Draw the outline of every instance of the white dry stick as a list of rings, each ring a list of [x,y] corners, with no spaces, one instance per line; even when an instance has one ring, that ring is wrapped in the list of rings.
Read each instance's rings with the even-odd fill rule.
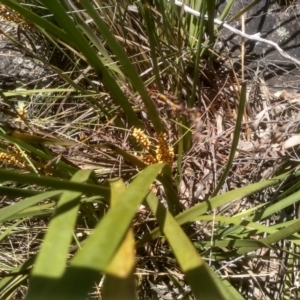
[[[293,57],[292,57],[280,48],[278,44],[274,42],[260,37],[260,33],[252,34],[254,35],[249,35],[229,25],[225,22],[221,21],[217,19],[214,19],[214,23],[221,26],[242,37],[247,39],[256,41],[270,45],[274,47],[278,51],[281,56],[291,61],[300,66],[300,61]],[[180,1],[175,0],[175,5],[179,6],[183,6],[184,11],[185,11],[195,16],[200,17],[201,17],[201,14],[197,11],[192,9]],[[204,14],[203,18],[208,21],[208,16]]]

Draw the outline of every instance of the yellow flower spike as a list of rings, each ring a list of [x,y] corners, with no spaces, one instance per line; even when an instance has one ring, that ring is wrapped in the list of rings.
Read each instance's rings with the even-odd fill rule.
[[[174,155],[174,151],[172,146],[168,146],[167,135],[166,133],[160,133],[158,136],[158,144],[156,148],[156,160],[161,163],[167,163],[171,165],[173,164]]]
[[[145,150],[149,151],[151,143],[149,139],[144,132],[140,129],[134,128],[133,132],[132,136],[133,135],[137,141]]]
[[[25,117],[26,119],[27,113],[27,109],[25,107],[25,103],[22,101],[18,101],[18,105],[17,109],[16,109],[18,113],[18,117],[15,120],[15,121],[20,122],[24,120]]]
[[[151,155],[149,154],[145,154],[141,156],[141,160],[146,164],[148,165],[155,164],[157,162],[155,158]]]
[[[0,161],[5,164],[11,166],[17,167],[20,168],[25,168],[25,170],[27,166],[24,160],[23,159],[25,151],[19,151],[13,147],[9,147],[10,151],[14,152],[13,153],[1,152],[0,150]],[[21,158],[20,156],[21,154]]]

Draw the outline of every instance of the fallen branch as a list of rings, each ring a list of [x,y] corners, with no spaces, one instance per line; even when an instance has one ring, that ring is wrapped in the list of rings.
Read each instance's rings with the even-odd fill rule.
[[[260,33],[258,33],[251,35],[244,33],[241,31],[227,24],[226,22],[218,20],[219,19],[214,19],[214,24],[220,25],[221,26],[242,37],[247,39],[256,41],[270,45],[274,47],[278,51],[281,56],[291,61],[300,66],[300,61],[293,57],[292,57],[280,48],[278,44],[274,42],[260,37]],[[184,11],[185,11],[197,17],[201,17],[201,14],[197,11],[192,9],[188,6],[184,4],[180,1],[175,0],[175,5],[179,6],[183,6]],[[204,14],[203,18],[208,21],[208,16]]]

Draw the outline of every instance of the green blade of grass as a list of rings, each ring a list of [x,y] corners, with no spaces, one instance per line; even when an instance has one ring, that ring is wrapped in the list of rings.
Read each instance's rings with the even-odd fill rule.
[[[177,192],[175,191],[173,186],[172,183],[172,177],[171,170],[169,166],[167,166],[163,169],[164,173],[164,176],[158,176],[158,180],[162,183],[165,189],[166,193],[167,201],[170,212],[174,215],[178,214],[181,210],[181,207]],[[109,143],[104,143],[106,144],[96,145],[96,147],[105,148],[111,149],[111,150],[120,155],[127,161],[142,169],[143,169],[147,166],[145,163],[135,156],[114,145]]]
[[[55,0],[43,0],[42,2],[53,14],[55,19],[64,31],[55,26],[50,26],[42,27],[46,25],[43,19],[25,9],[12,0],[5,0],[5,4],[18,12],[25,17],[53,35],[63,40],[63,41],[79,50],[85,57],[88,63],[92,66],[99,78],[109,91],[116,104],[120,105],[126,114],[131,125],[137,127],[143,127],[142,123],[138,119],[131,105],[120,88],[115,80],[111,75],[98,56],[96,52],[89,44],[80,30],[76,26],[59,1]]]
[[[77,253],[71,262],[63,277],[59,279],[55,279],[47,277],[38,277],[34,279],[37,281],[47,281],[53,288],[51,294],[45,295],[44,300],[51,299],[67,299],[82,300],[86,299],[87,293],[92,286],[94,281],[99,280],[99,271],[106,272],[109,265],[114,255],[118,249],[123,239],[127,232],[138,205],[142,202],[147,193],[152,182],[153,182],[163,166],[163,164],[157,164],[148,167],[141,172],[128,187],[122,197],[109,211],[96,227],[93,233],[87,240],[80,252]]]
[[[40,277],[57,278],[61,277],[65,269],[67,256],[69,249],[69,245],[71,241],[74,227],[76,223],[77,215],[79,208],[81,192],[77,192],[65,191],[60,198],[53,218],[51,219],[48,230],[43,241],[41,249],[37,257],[32,273],[32,279],[30,282],[29,289],[25,299],[44,299],[51,294],[52,288],[48,281],[40,281],[35,279]],[[85,170],[80,170],[72,177],[71,182],[83,183],[87,181],[91,175],[91,171]]]
[[[153,193],[150,193],[146,199],[148,205],[160,224],[160,229],[164,234],[168,241],[181,268],[184,273],[187,280],[191,287],[193,293],[196,299],[229,299],[229,292],[226,290],[221,281],[213,272],[210,268],[202,259],[198,254],[191,242],[180,226],[170,213],[166,210]]]
[[[262,0],[254,0],[254,1],[242,9],[235,15],[228,20],[228,23],[230,23],[240,18],[243,14],[247,12],[253,7],[261,1]]]
[[[13,205],[5,207],[1,209],[0,210],[0,223],[1,223],[13,216],[29,207],[41,202],[45,200],[56,196],[62,193],[62,191],[49,191],[51,192],[47,192],[41,193],[37,195],[23,200],[18,202]]]
[[[224,183],[231,169],[231,166],[235,157],[236,151],[239,142],[240,132],[241,134],[242,121],[244,113],[244,109],[246,101],[246,93],[247,91],[246,86],[246,82],[241,83],[241,93],[240,98],[237,115],[237,118],[234,132],[232,144],[230,151],[229,157],[224,171],[219,180],[217,186],[212,194],[212,197],[216,196],[220,190]]]
[[[124,71],[127,75],[130,81],[132,86],[139,92],[147,110],[148,117],[152,122],[155,129],[157,133],[164,131],[164,129],[158,112],[153,102],[147,92],[144,83],[140,77],[136,69],[131,62],[127,55],[125,51],[117,41],[110,31],[106,24],[100,17],[97,11],[93,7],[91,2],[86,0],[79,1],[86,10],[86,11],[93,20],[98,27],[105,38],[106,42],[111,50],[116,56],[119,60],[123,67]]]
[[[3,94],[7,97],[23,96],[35,94],[46,94],[48,95],[52,93],[60,93],[67,92],[72,93],[70,92],[75,92],[76,90],[72,88],[56,88],[50,89],[44,88],[46,89],[23,90],[17,91],[19,90],[3,92]]]
[[[127,151],[126,151],[115,145],[110,143],[105,143],[101,144],[93,146],[93,147],[100,148],[105,148],[109,149],[114,152],[122,156],[126,161],[131,163],[136,166],[142,169],[144,169],[147,165],[141,160],[137,157],[131,154]]]
[[[258,221],[264,219],[273,214],[282,210],[287,207],[296,203],[299,201],[300,193],[300,191],[297,191],[291,195],[283,199],[282,199],[276,203],[275,203],[256,213],[255,214],[253,217],[253,222]]]
[[[266,245],[270,246],[275,243],[281,240],[283,240],[287,238],[300,231],[300,220],[298,220],[298,221],[285,228],[282,229],[266,237],[259,240],[258,241],[265,244]],[[259,247],[243,247],[238,249],[235,253],[237,254],[235,255],[240,255],[253,251],[257,250]]]
[[[161,77],[158,64],[157,58],[156,43],[158,40],[153,29],[155,26],[151,18],[151,14],[148,6],[139,5],[141,6],[139,7],[143,10],[145,23],[147,31],[147,36],[149,41],[150,47],[150,52],[153,69],[153,71],[155,78],[156,83],[160,92],[163,93],[163,88],[161,82]]]
[[[281,182],[284,181],[288,174],[283,174],[283,175],[276,177],[272,179],[252,184],[248,186],[237,189],[215,197],[211,198],[209,202],[200,203],[188,209],[175,217],[180,225],[188,222],[192,222],[198,217],[206,213],[211,210],[219,207],[228,203],[236,200],[253,194],[261,190],[271,186],[277,185]],[[160,236],[161,234],[159,228],[155,228],[152,232],[141,239],[138,243],[139,246],[152,239]],[[295,177],[300,177],[300,172],[295,173]]]
[[[127,233],[122,242],[120,246],[106,270],[106,274],[103,286],[103,291],[102,295],[104,299],[112,299],[116,300],[131,299],[133,300],[136,299],[135,282],[134,272],[135,264],[135,248],[133,230],[130,228]],[[111,207],[115,206],[121,200],[122,196],[126,191],[126,188],[122,180],[110,180],[111,192]]]
[[[228,217],[220,216],[207,215],[201,216],[197,218],[197,220],[208,221],[212,221],[221,222],[227,224],[233,224],[238,225],[239,228],[243,228],[249,230],[253,229],[256,231],[252,235],[263,233],[267,233],[271,235],[276,233],[280,230],[273,226],[272,227],[266,226],[252,222],[247,220],[243,220],[239,218],[235,217]],[[220,238],[224,238],[227,236],[222,234],[223,235],[218,235],[218,240],[213,241],[213,245],[219,247],[253,247],[253,245],[263,245],[259,240],[247,240],[243,239],[241,240],[233,240],[235,239],[229,240],[230,239],[224,240],[219,240]],[[296,237],[291,236],[288,240],[294,240],[295,244],[300,245],[300,240],[295,240]],[[204,247],[209,247],[211,242],[211,241],[207,242],[201,243]],[[292,224],[296,222],[293,220]]]
[[[12,268],[10,274],[7,276],[1,279],[0,284],[0,298],[3,299],[10,299],[7,297],[11,297],[11,295],[17,288],[23,280],[27,279],[30,269],[33,263],[34,263],[35,255],[34,255],[17,267],[16,268]],[[19,276],[19,281],[18,279]]]
[[[197,48],[197,53],[196,51],[194,66],[195,70],[191,95],[189,101],[189,107],[192,107],[195,103],[197,86],[199,89],[199,84],[197,78],[197,77],[199,73],[200,64],[200,60],[204,53],[204,49],[202,48],[202,44],[203,38],[205,33],[204,18],[196,18],[195,20],[195,16],[191,16],[197,24],[198,25],[196,30],[199,31],[199,35],[193,35],[196,36],[200,36],[198,37]],[[202,15],[205,13],[205,4],[203,0],[201,3],[202,4],[199,8],[199,12],[200,10]]]
[[[221,14],[219,18],[219,20],[223,21],[227,16],[230,11],[231,8],[234,3],[235,0],[231,0],[227,1],[227,3]]]
[[[18,188],[13,188],[2,186],[0,186],[0,195],[2,196],[17,197],[28,197],[33,196],[39,194],[40,194],[40,192],[26,189]]]
[[[27,9],[25,8],[16,1],[14,0],[1,0],[1,3],[14,10],[24,17],[25,20],[29,20],[34,24],[39,27],[53,34],[59,38],[68,42],[69,42],[72,46],[73,42],[70,38],[66,32],[65,32],[60,28],[54,25],[50,22]]]
[[[13,132],[9,132],[8,135],[12,136],[12,137],[27,143],[41,144],[56,145],[73,146],[77,144],[77,142],[65,140],[54,139],[48,138],[44,138],[37,135],[33,135],[21,132],[15,131],[11,131]]]
[[[89,194],[96,194],[103,197],[103,201],[108,201],[110,192],[109,188],[99,185],[87,183],[71,182],[67,180],[63,180],[51,177],[43,176],[39,175],[39,176],[31,174],[22,174],[15,172],[0,169],[0,181],[12,181],[25,184],[31,184],[43,186],[50,187],[54,189],[64,190],[77,191]]]
[[[213,44],[214,42],[214,25],[215,7],[216,2],[215,0],[211,0],[206,2],[207,4],[207,14],[208,18],[207,23],[207,27],[209,35],[209,44]]]
[[[0,242],[2,242],[5,238],[9,236],[13,230],[15,228],[25,220],[20,220],[18,221],[7,228],[4,232],[0,234]]]
[[[51,202],[53,203],[45,204],[38,204],[40,205],[30,207],[8,218],[7,221],[15,220],[15,219],[34,218],[43,218],[53,214],[54,210],[54,208],[53,208],[56,204],[56,202]],[[58,197],[57,195],[56,199]]]
[[[106,67],[105,67],[95,51],[89,44],[89,43],[85,38],[82,32],[77,28],[72,20],[63,8],[63,6],[56,0],[44,0],[42,1],[45,5],[53,14],[56,20],[60,25],[68,34],[73,41],[76,41],[76,47],[85,57],[87,61],[94,69],[99,78],[109,91],[116,104],[120,105],[126,114],[131,125],[135,127],[139,127],[143,128],[142,124],[137,117],[131,105],[118,85],[116,81],[110,74]],[[98,15],[91,5],[91,10],[87,13],[93,14],[93,11],[98,17]],[[106,33],[112,36],[107,29]],[[82,0],[81,2],[82,6],[84,3]],[[94,15],[89,15],[93,17]],[[105,25],[104,31],[106,29]],[[100,27],[102,30],[104,28]]]
[[[181,210],[182,212],[182,206],[179,199],[177,190],[176,189],[173,182],[172,181],[173,179],[172,174],[172,170],[170,166],[171,165],[166,165],[163,169],[163,175],[158,176],[158,180],[162,183],[166,194],[166,200],[168,205],[168,209],[173,216],[177,215]]]
[[[200,44],[200,48],[201,46],[201,41],[204,35],[203,28],[203,26],[201,26],[201,21],[203,24],[204,19],[202,18],[197,18],[196,16],[192,15],[188,16],[184,15],[183,17],[186,17],[189,21],[189,23],[187,27],[189,30],[188,35],[189,33],[189,42],[193,50],[196,46],[196,44]],[[195,1],[194,6],[193,4],[193,9],[202,13],[205,14],[205,2],[203,1]],[[204,5],[204,11],[202,8]],[[199,46],[196,47],[199,48]]]
[[[118,66],[118,65],[112,58],[105,47],[101,42],[100,40],[86,23],[81,14],[78,14],[78,12],[75,12],[71,14],[77,24],[77,25],[91,43],[95,46],[99,53],[99,60],[100,58],[103,64],[103,65],[107,66],[111,71],[115,72],[119,75],[125,80],[124,75]],[[70,4],[69,6],[70,2],[66,1],[70,11],[74,10],[73,9],[71,5]]]

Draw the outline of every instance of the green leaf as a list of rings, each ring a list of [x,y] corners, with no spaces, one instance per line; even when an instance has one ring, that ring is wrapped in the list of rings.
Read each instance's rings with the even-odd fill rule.
[[[11,234],[12,230],[18,226],[18,225],[24,221],[25,220],[20,220],[10,226],[2,233],[1,232],[0,238],[0,242],[2,242],[5,238]]]
[[[34,263],[35,255],[31,257],[26,261],[17,267],[16,268],[12,268],[10,274],[1,279],[0,284],[0,299],[9,299],[9,298],[21,284],[22,282],[28,278],[28,274],[33,263]]]
[[[163,169],[163,174],[158,176],[158,180],[162,183],[166,194],[166,199],[168,207],[168,209],[173,216],[177,215],[181,210],[182,212],[182,206],[180,202],[180,200],[178,196],[178,193],[172,181],[173,179],[172,174],[172,170],[170,166],[171,165],[166,165]]]
[[[54,139],[48,138],[44,138],[37,135],[33,135],[21,132],[15,131],[13,131],[8,133],[12,137],[25,142],[27,143],[44,144],[56,145],[73,146],[77,144],[77,142],[65,140]]]
[[[18,3],[17,1],[13,0],[1,0],[1,3],[5,5],[19,13],[26,19],[29,20],[38,27],[42,28],[42,30],[45,30],[53,34],[54,33],[59,38],[67,41],[71,44],[73,44],[73,42],[70,38],[66,32],[65,32],[60,28],[54,25],[46,19],[39,16],[28,10]]]
[[[116,81],[104,65],[97,53],[90,45],[89,41],[85,37],[81,30],[77,27],[60,2],[56,0],[41,0],[44,4],[53,14],[55,19],[68,35],[68,41],[70,38],[73,42],[72,45],[82,53],[85,57],[90,66],[92,66],[101,81],[109,91],[116,104],[120,105],[126,114],[131,125],[135,127],[143,127],[142,123],[139,120],[132,107]],[[105,35],[105,38],[110,40],[114,38],[107,28],[104,22],[100,27],[102,31],[101,34]],[[90,17],[95,18],[95,14],[100,19],[96,10],[88,3],[91,7],[91,10],[88,10]],[[80,4],[84,6],[86,2],[81,0]],[[97,22],[96,26],[100,26]]]
[[[45,299],[52,293],[52,287],[47,280],[41,281],[38,279],[43,277],[54,278],[60,278],[64,272],[70,243],[71,242],[73,230],[76,223],[80,200],[81,192],[65,191],[61,196],[56,209],[55,213],[50,222],[49,228],[46,234],[40,251],[38,254],[35,265],[32,272],[32,278],[29,284],[29,290],[26,296],[26,299]],[[91,171],[85,170],[80,170],[71,179],[72,182],[85,182],[90,178]]]
[[[222,195],[219,195],[211,199],[207,202],[200,203],[190,208],[178,215],[176,217],[177,222],[181,225],[188,222],[192,222],[196,220],[200,216],[206,213],[211,210],[231,202],[250,195],[268,187],[274,186],[285,180],[290,173],[284,174],[269,180],[264,181],[256,183],[234,190],[228,192]],[[150,234],[143,237],[137,244],[140,246],[149,241],[160,236],[161,234],[159,228],[155,228]],[[298,172],[293,176],[298,177],[300,176],[300,172]]]
[[[41,193],[39,191],[35,191],[27,189],[15,188],[8,187],[4,186],[0,186],[0,195],[3,195],[11,197],[27,197],[36,195]]]
[[[116,56],[123,67],[124,71],[128,77],[132,86],[139,92],[147,110],[148,117],[152,122],[157,133],[164,131],[162,123],[158,112],[154,103],[151,99],[146,90],[145,85],[137,71],[135,67],[130,60],[127,55],[123,47],[119,44],[114,36],[109,29],[105,22],[101,18],[98,13],[94,8],[91,2],[86,0],[81,0],[80,2],[85,9],[89,16],[94,20],[95,24],[101,31],[110,49]],[[130,115],[128,115],[128,119],[130,120]],[[135,125],[137,127],[141,127],[142,124],[139,126]]]
[[[51,177],[44,176],[32,174],[22,174],[15,172],[0,169],[0,182],[8,181],[12,181],[25,184],[32,184],[49,187],[54,189],[76,191],[81,192],[89,194],[96,194],[103,197],[103,200],[108,202],[110,192],[109,188],[99,185],[87,183],[73,182],[68,181],[70,180],[64,180]]]
[[[222,282],[213,272],[196,251],[189,238],[183,231],[177,222],[158,200],[155,195],[152,193],[147,196],[146,201],[152,212],[156,217],[160,225],[160,229],[164,234],[168,241],[181,268],[184,273],[187,280],[191,287],[193,293],[196,299],[230,299],[229,291],[223,286]]]
[[[237,147],[240,140],[241,139],[239,139],[242,128],[242,122],[244,114],[244,109],[246,101],[247,96],[246,95],[247,90],[246,87],[246,82],[241,83],[241,92],[239,104],[238,109],[238,113],[234,132],[232,144],[230,151],[229,157],[224,171],[220,178],[218,183],[217,186],[212,194],[212,197],[216,196],[220,190],[224,183],[231,169],[231,167],[235,157]]]
[[[43,300],[52,299],[80,299],[85,300],[88,292],[92,286],[94,282],[100,279],[100,272],[105,272],[109,271],[109,266],[115,254],[118,250],[127,232],[139,204],[143,201],[149,190],[149,187],[161,170],[164,164],[157,164],[148,167],[141,172],[129,186],[114,206],[109,211],[96,227],[92,235],[86,241],[81,251],[77,253],[61,278],[54,278],[49,276],[35,277],[36,284],[39,282],[46,285],[46,281],[52,288],[51,292],[44,296]]]
[[[0,223],[1,223],[16,215],[18,213],[24,210],[29,207],[34,205],[45,200],[56,196],[62,193],[62,191],[49,191],[51,192],[47,192],[41,193],[37,195],[20,201],[10,206],[5,207],[1,209],[0,210]]]
[[[130,227],[120,246],[118,250],[115,254],[111,262],[108,266],[106,270],[106,274],[103,286],[103,290],[102,295],[103,299],[112,299],[116,300],[131,299],[137,299],[136,295],[135,286],[134,267],[135,269],[135,247],[133,230]],[[122,194],[126,192],[125,186],[122,180],[121,179],[117,180],[110,180],[111,192],[111,207],[115,206],[121,200]]]
[[[270,235],[269,235],[265,238],[258,240],[260,242],[265,244],[266,245],[271,246],[272,244],[285,239],[300,231],[300,220],[299,220],[295,223],[291,224],[291,225],[276,232]],[[249,252],[257,250],[259,247],[255,246],[257,247],[243,247],[237,250],[236,253],[237,255],[241,255]]]

